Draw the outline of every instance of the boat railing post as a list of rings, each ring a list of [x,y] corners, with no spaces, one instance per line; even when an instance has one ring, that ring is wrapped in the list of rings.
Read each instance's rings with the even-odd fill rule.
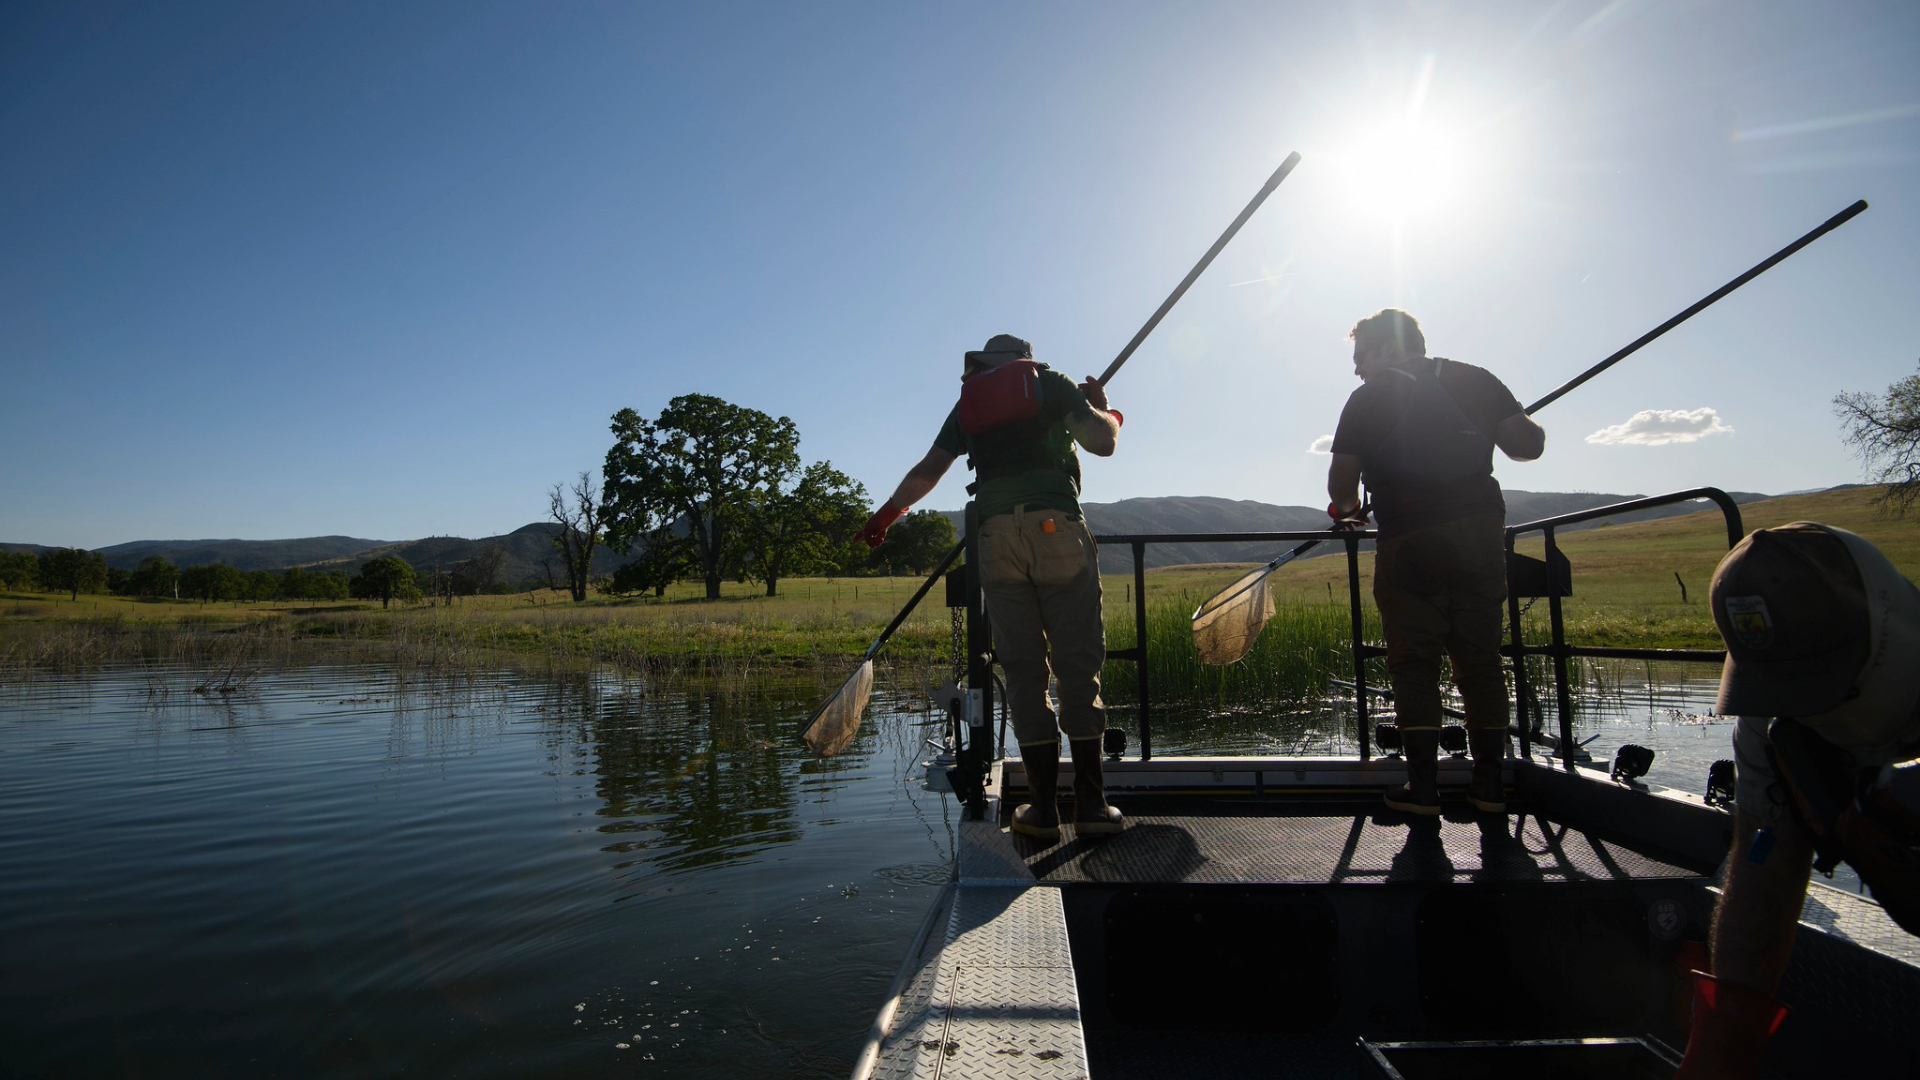
[[[1135,661],[1138,704],[1138,726],[1141,761],[1150,760],[1152,752],[1149,671],[1147,647],[1146,596],[1144,554],[1146,545],[1144,541],[1136,540],[1130,544],[1133,561],[1133,583],[1135,642]]]
[[[1573,737],[1572,704],[1566,653],[1561,588],[1557,582],[1552,582],[1548,590],[1552,654],[1556,687],[1556,702],[1559,715],[1560,755],[1564,769],[1572,770],[1574,766],[1573,756],[1577,745]],[[1542,530],[1545,547],[1546,562],[1550,568],[1557,564],[1559,555],[1554,528],[1549,526]]]
[[[1359,583],[1359,538],[1349,533],[1344,539],[1347,555],[1352,636],[1352,646],[1358,750],[1360,761],[1370,760],[1370,736],[1368,698],[1366,675],[1366,661],[1371,651],[1364,639],[1364,622]]]
[[[1532,721],[1528,713],[1529,685],[1526,669],[1521,607],[1512,572],[1517,533],[1510,529],[1505,532],[1505,549],[1508,584],[1507,593],[1511,657],[1514,674],[1514,708],[1515,724],[1519,733],[1517,745],[1521,758],[1530,758]]]
[[[980,579],[979,522],[977,504],[970,500],[966,506],[964,521],[966,530],[965,574],[967,661],[967,685],[970,697],[978,693],[978,712],[970,709],[967,751],[972,781],[968,801],[968,816],[977,821],[985,815],[984,785],[996,757],[992,720],[993,713],[992,634]]]

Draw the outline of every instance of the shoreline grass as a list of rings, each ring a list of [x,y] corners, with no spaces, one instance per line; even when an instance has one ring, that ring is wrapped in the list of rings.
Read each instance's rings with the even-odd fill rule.
[[[430,665],[527,664],[552,668],[607,663],[624,672],[680,677],[780,669],[837,680],[919,586],[919,578],[783,580],[775,598],[756,585],[728,583],[719,600],[707,600],[697,582],[674,586],[663,598],[594,596],[579,604],[550,589],[381,608],[376,602],[216,603],[95,596],[0,593],[0,679],[105,659],[214,658],[222,641],[249,640],[263,655],[348,646],[360,657]],[[1188,618],[1202,599],[1246,571],[1247,564],[1172,566],[1147,572],[1148,664],[1154,700],[1228,707],[1285,705],[1324,696],[1329,673],[1350,676],[1350,619],[1345,558],[1302,559],[1274,574],[1277,615],[1247,658],[1223,669],[1202,666],[1192,649]],[[1560,541],[1573,566],[1575,595],[1563,602],[1568,640],[1578,644],[1717,649],[1721,645],[1706,602],[1707,585],[1726,544],[1720,514],[1709,512],[1566,534]],[[1763,501],[1742,507],[1748,529],[1805,519],[1825,521],[1862,533],[1903,567],[1920,566],[1920,527],[1879,517],[1871,502],[1875,489],[1864,488]],[[939,680],[951,663],[951,621],[937,587],[882,651],[881,662]],[[1124,573],[1105,577],[1106,622],[1111,649],[1134,644],[1132,577]],[[1103,674],[1109,700],[1124,705],[1134,701],[1136,677],[1132,664],[1114,661]],[[1367,639],[1381,640],[1368,555],[1359,563]],[[1547,640],[1547,604],[1539,601],[1523,617],[1525,637],[1536,644]],[[1537,536],[1520,547],[1537,555]],[[1688,588],[1683,601],[1675,572]]]

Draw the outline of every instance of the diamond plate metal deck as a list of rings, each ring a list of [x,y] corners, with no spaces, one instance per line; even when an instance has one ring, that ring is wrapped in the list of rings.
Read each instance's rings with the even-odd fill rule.
[[[1053,846],[1008,833],[1011,844],[1043,884],[1314,884],[1615,881],[1700,877],[1702,870],[1534,815],[1514,813],[1504,818],[1473,816],[1416,819],[1388,811],[1341,812],[1297,803],[1277,803],[1267,809],[1210,807],[1206,815],[1130,814],[1126,830],[1116,837],[1081,839],[1068,832]]]
[[[1912,1021],[1913,1004],[1920,1001],[1920,939],[1904,931],[1874,901],[1836,889],[1810,887],[1801,915],[1801,927],[1780,992],[1781,999],[1793,1005],[1811,1004],[1858,1022],[1872,1031],[1905,1031]],[[1920,1066],[1920,1054],[1915,1054],[1909,1066]]]
[[[977,887],[959,889],[948,923],[945,946],[916,973],[872,1075],[897,1080],[1036,1078],[1040,1080],[1084,1080],[1088,1073],[1077,989],[1059,891],[1045,888]]]

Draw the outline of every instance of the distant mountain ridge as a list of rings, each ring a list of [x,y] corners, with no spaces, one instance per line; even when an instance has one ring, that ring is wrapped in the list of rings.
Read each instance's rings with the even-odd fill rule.
[[[448,569],[494,545],[504,554],[498,580],[508,583],[545,582],[549,564],[558,579],[561,565],[551,541],[558,527],[550,522],[535,522],[504,534],[476,539],[440,536],[404,541],[385,541],[339,536],[268,540],[140,540],[101,548],[110,566],[131,569],[149,555],[160,555],[182,566],[222,562],[243,570],[281,570],[294,565],[352,572],[371,558],[398,556],[423,573]],[[1084,504],[1092,530],[1099,534],[1137,534],[1312,531],[1325,527],[1324,509],[1201,496],[1166,496]],[[1642,495],[1506,491],[1509,524],[1629,501]],[[1263,561],[1279,554],[1274,543],[1196,543],[1148,547],[1146,560],[1151,567],[1194,563]],[[1608,518],[1611,523],[1648,520],[1697,512],[1708,504],[1684,503]],[[1131,568],[1131,552],[1112,548],[1102,551],[1102,570],[1120,573]],[[602,548],[595,551],[594,573],[608,573],[627,560]],[[0,551],[42,552],[44,545],[0,542]],[[1728,492],[1740,504],[1775,497],[1754,492]],[[963,513],[945,511],[960,532]],[[1565,531],[1597,527],[1605,522],[1595,521]],[[1848,483],[1819,491],[1862,486]]]
[[[1091,531],[1105,535],[1217,532],[1278,532],[1322,530],[1329,523],[1324,508],[1276,505],[1247,500],[1176,496],[1127,499],[1111,503],[1083,503]],[[1275,542],[1162,544],[1147,547],[1145,560],[1148,568],[1184,564],[1263,562],[1281,553]],[[1504,491],[1509,525],[1646,497],[1632,494],[1534,492],[1511,489]],[[1681,503],[1603,519],[1617,524],[1699,512],[1710,503]],[[1128,572],[1132,565],[1131,551],[1108,546],[1101,551],[1101,568],[1106,573]],[[1762,493],[1727,492],[1739,504],[1774,497]],[[946,511],[960,533],[964,512]],[[1602,520],[1569,527],[1565,532],[1601,526]],[[1312,553],[1321,556],[1339,550],[1330,548]]]

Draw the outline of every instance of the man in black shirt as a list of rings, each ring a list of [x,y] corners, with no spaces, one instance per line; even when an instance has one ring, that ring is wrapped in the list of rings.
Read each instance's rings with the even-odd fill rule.
[[[1544,433],[1499,379],[1480,367],[1427,356],[1424,336],[1412,316],[1389,308],[1360,321],[1351,331],[1355,372],[1365,383],[1349,397],[1334,437],[1328,487],[1335,521],[1352,519],[1361,504],[1358,487],[1364,479],[1379,526],[1373,587],[1388,645],[1388,660],[1408,769],[1408,783],[1385,797],[1390,808],[1426,816],[1440,813],[1436,770],[1441,714],[1439,659],[1445,652],[1464,701],[1474,766],[1470,802],[1493,814],[1505,811],[1500,769],[1506,750],[1509,702],[1499,653],[1505,597],[1504,501],[1491,469],[1495,446],[1516,461],[1534,461],[1544,449]]]

